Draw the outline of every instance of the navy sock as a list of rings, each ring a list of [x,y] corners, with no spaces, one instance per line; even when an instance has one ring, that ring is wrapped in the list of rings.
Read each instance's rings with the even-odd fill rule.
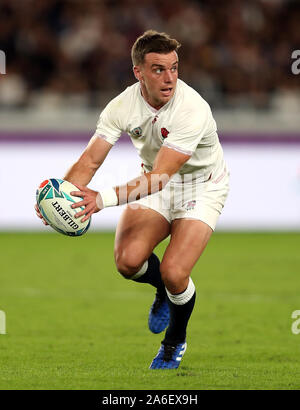
[[[186,330],[188,322],[194,307],[196,297],[196,293],[195,291],[190,300],[186,303],[182,305],[177,305],[170,301],[171,300],[167,297],[168,302],[170,311],[170,322],[166,332],[165,337],[162,343],[167,344],[175,345],[184,342],[186,338]]]
[[[152,253],[148,260],[148,266],[147,270],[143,275],[136,279],[133,279],[134,281],[142,283],[148,283],[157,288],[157,290],[161,293],[165,293],[165,286],[161,278],[161,274],[159,269],[160,263],[160,262],[157,256],[153,253]]]

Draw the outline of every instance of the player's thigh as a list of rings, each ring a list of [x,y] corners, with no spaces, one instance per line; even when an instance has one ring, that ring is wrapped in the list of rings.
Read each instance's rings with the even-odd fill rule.
[[[115,256],[116,262],[124,261],[125,258],[128,263],[128,259],[134,259],[143,263],[151,254],[153,250],[157,245],[170,234],[170,224],[160,213],[148,208],[143,208],[141,207],[134,209],[130,206],[127,206],[124,211],[120,219],[116,230],[115,245]]]
[[[207,224],[199,220],[193,219],[176,219],[172,221],[171,228],[171,237],[170,242],[166,250],[160,267],[163,279],[170,292],[178,293],[184,291],[187,287],[189,276],[194,266],[204,250],[210,238],[213,231]]]

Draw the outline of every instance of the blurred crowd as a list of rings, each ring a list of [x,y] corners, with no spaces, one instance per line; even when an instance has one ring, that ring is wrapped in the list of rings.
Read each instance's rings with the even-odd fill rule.
[[[234,0],[228,1],[212,0],[26,0],[0,0],[0,49],[6,53],[6,75],[0,75],[0,107],[43,107],[47,108],[74,107],[100,107],[127,87],[135,82],[131,68],[130,49],[136,38],[149,28],[167,32],[181,42],[179,76],[197,90],[215,108],[229,108],[299,110],[300,92],[300,75],[293,75],[291,69],[291,54],[294,49],[300,49],[300,2],[285,0]]]

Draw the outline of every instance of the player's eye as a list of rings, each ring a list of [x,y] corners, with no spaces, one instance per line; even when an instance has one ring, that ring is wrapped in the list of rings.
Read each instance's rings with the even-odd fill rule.
[[[176,72],[177,70],[177,66],[173,66],[175,67],[172,67],[171,71],[172,69],[172,72]]]
[[[156,68],[155,71],[155,73],[160,74],[162,71],[162,69],[160,68]]]

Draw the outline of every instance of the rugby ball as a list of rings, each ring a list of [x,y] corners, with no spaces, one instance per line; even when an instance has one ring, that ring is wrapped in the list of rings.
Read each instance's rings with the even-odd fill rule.
[[[75,214],[84,209],[84,207],[74,208],[76,209],[71,208],[71,205],[82,200],[80,197],[71,196],[70,192],[74,191],[78,191],[78,188],[69,182],[61,179],[52,178],[42,182],[36,192],[36,201],[39,209],[43,217],[53,229],[60,233],[70,236],[79,236],[84,234],[90,227],[91,218],[82,223],[81,220],[83,217],[79,218],[75,218]]]

